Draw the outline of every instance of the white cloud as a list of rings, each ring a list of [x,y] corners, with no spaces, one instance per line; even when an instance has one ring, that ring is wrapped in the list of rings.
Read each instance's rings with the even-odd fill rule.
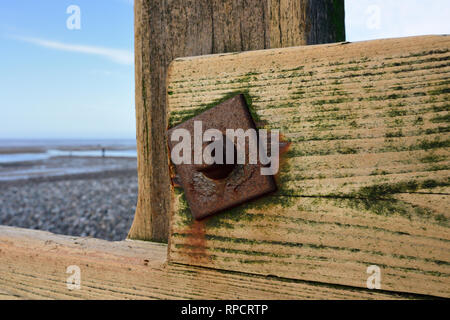
[[[37,38],[18,37],[14,37],[15,39],[36,45],[42,47],[56,50],[87,54],[100,56],[108,59],[112,61],[120,64],[129,65],[133,65],[134,61],[134,55],[132,51],[126,50],[92,46],[84,45],[71,44]]]

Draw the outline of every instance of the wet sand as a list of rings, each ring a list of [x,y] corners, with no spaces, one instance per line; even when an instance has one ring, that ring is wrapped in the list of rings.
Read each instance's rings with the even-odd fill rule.
[[[50,157],[52,158],[33,161],[29,161],[6,163],[0,163],[0,183],[11,181],[26,181],[60,177],[67,177],[79,175],[86,175],[105,172],[128,171],[137,171],[137,163],[136,158],[96,157]]]
[[[6,147],[0,147],[0,154],[8,154],[27,153],[29,154],[34,153],[43,153],[47,150],[45,148],[33,147],[10,147],[4,148]]]

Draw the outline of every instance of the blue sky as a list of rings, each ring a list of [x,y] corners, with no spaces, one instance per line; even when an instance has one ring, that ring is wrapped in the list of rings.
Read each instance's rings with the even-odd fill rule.
[[[133,9],[132,0],[1,0],[0,7],[0,138],[135,138],[133,43]],[[346,0],[347,41],[355,41],[425,34],[450,34],[450,2],[446,0]],[[66,12],[69,5],[77,5],[81,11],[81,30],[68,30],[66,23],[71,14]]]
[[[135,138],[133,39],[133,7],[131,1],[123,0],[1,0],[0,5],[0,138]],[[70,15],[66,13],[67,6],[77,4],[81,10],[81,30],[67,30],[66,21]],[[83,49],[88,49],[98,54],[84,53]]]

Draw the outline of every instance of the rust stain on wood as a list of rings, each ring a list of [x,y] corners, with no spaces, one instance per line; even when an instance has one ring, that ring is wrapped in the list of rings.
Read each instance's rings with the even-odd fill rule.
[[[190,255],[189,259],[191,264],[195,265],[200,263],[208,263],[209,259],[207,253],[205,233],[205,220],[195,220],[191,227],[193,237],[190,237],[187,241],[187,245],[195,249],[195,254]]]

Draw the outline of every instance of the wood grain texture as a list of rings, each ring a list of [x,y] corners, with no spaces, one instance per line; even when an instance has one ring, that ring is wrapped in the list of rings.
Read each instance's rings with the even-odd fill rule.
[[[0,226],[0,299],[160,299],[261,299],[265,300],[280,299],[415,299],[424,297],[409,295],[405,295],[343,287],[265,277],[240,273],[222,272],[198,267],[166,264],[167,245],[140,241],[107,242],[102,240],[55,235],[47,232],[12,228]],[[81,270],[81,290],[68,290],[66,284],[67,277],[66,268],[71,265],[78,265]]]
[[[366,287],[368,265],[378,265],[382,271],[382,289],[450,297],[450,234],[449,230],[450,206],[450,149],[449,118],[450,38],[446,36],[429,36],[353,43],[278,49],[204,57],[178,59],[172,63],[169,73],[168,90],[169,126],[176,124],[239,92],[245,93],[252,102],[251,108],[257,116],[258,127],[279,129],[286,140],[291,142],[289,151],[284,155],[277,181],[279,189],[276,194],[226,212],[200,222],[193,222],[181,189],[173,189],[174,200],[169,245],[170,261],[186,264],[328,283]]]
[[[166,117],[166,77],[168,64],[176,57],[204,55],[214,53],[254,50],[269,48],[340,41],[345,39],[343,0],[195,0],[165,0],[161,1],[145,0],[135,0],[135,64],[136,110],[139,194],[135,218],[128,237],[141,240],[168,241],[168,214],[170,205],[169,178],[165,143]]]

